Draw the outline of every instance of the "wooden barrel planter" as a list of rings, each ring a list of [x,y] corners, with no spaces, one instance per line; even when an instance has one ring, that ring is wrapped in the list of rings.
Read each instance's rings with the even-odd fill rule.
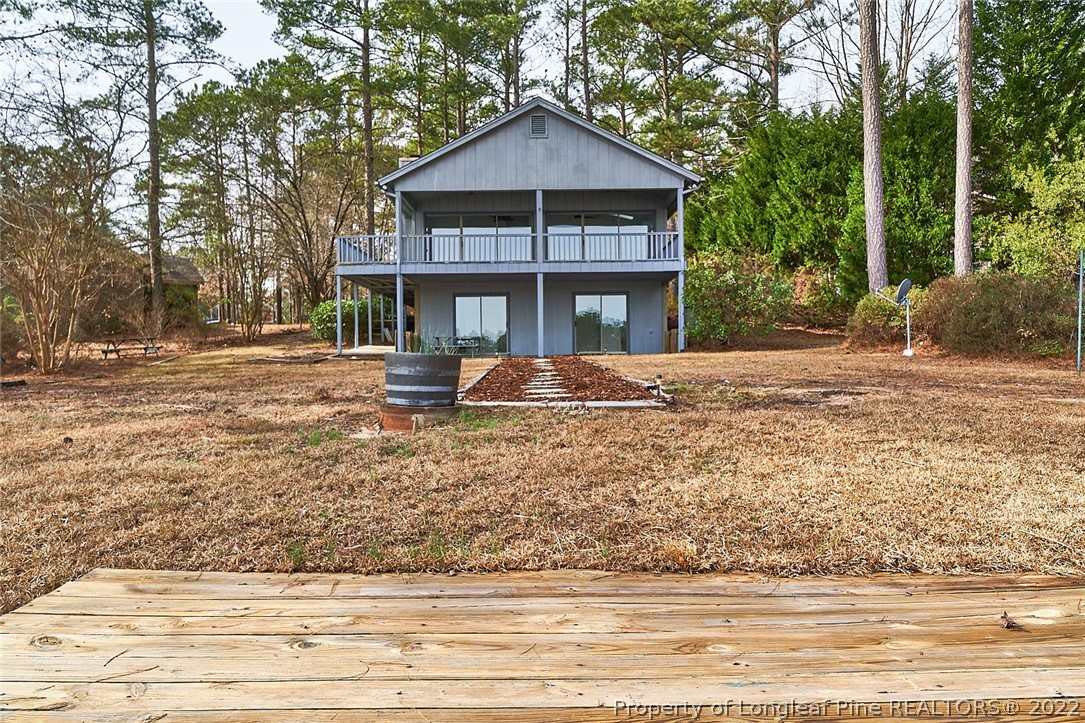
[[[391,405],[414,407],[439,407],[455,405],[461,369],[461,357],[452,355],[406,353],[388,352],[385,356],[387,402]]]

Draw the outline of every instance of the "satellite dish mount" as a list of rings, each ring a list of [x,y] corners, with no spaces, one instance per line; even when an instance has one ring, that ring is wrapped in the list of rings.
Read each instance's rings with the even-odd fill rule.
[[[903,353],[904,356],[909,357],[915,355],[911,345],[911,321],[910,300],[908,296],[912,286],[911,280],[906,278],[899,285],[895,299],[882,295],[880,292],[876,294],[881,298],[897,306],[904,306],[906,310],[906,348]]]

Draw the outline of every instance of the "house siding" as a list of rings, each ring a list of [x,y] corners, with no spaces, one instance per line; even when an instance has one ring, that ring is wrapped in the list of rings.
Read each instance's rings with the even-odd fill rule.
[[[387,235],[341,239],[337,274],[384,290],[395,284],[401,310],[409,298],[415,308],[415,330],[429,340],[454,337],[455,297],[460,294],[505,295],[509,298],[509,352],[515,355],[573,354],[575,334],[574,294],[624,294],[628,301],[628,352],[638,354],[662,353],[666,345],[666,284],[675,281],[679,300],[683,296],[685,263],[682,226],[684,194],[703,180],[696,174],[537,98],[438,150],[383,177],[378,184],[396,205],[394,249]],[[531,253],[527,253],[525,228],[517,234],[488,234],[465,234],[459,243],[426,235],[427,214],[522,215],[531,217]],[[546,235],[546,215],[551,214],[642,214],[654,217],[654,228],[646,231],[644,219],[630,222],[630,232],[608,233],[603,222],[583,233]],[[548,127],[545,137],[531,136],[531,114],[544,113]],[[399,329],[396,346],[404,347],[403,328]],[[680,329],[677,348],[685,347]]]
[[[629,352],[633,354],[664,353],[666,313],[666,281],[658,278],[619,277],[578,280],[544,280],[544,342],[546,355],[572,354],[574,350],[574,295],[580,293],[605,293],[628,294]],[[457,295],[507,294],[509,298],[509,333],[510,353],[515,356],[537,356],[537,303],[535,278],[514,279],[434,281],[416,279],[417,329],[425,339],[432,340],[435,336],[450,337],[454,335],[453,320],[454,300]]]

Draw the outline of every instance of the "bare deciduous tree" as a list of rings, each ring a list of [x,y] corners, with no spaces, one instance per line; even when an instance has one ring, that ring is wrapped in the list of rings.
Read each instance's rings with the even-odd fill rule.
[[[876,47],[880,49],[880,57],[890,63],[891,86],[888,100],[898,107],[913,87],[924,79],[913,77],[913,69],[917,63],[933,54],[948,65],[948,58],[941,58],[942,50],[937,46],[952,18],[941,0],[887,0],[876,12],[875,25],[880,21],[880,32],[875,32]],[[808,57],[799,58],[800,62],[826,79],[838,103],[844,103],[861,84],[856,61],[861,59],[860,39],[856,33],[860,12],[856,0],[818,0],[811,10],[799,16],[809,39]]]
[[[17,127],[5,124],[0,151],[0,276],[15,298],[33,363],[42,374],[54,373],[69,362],[81,308],[97,294],[96,273],[104,258],[120,245],[108,228],[110,202],[117,173],[121,170],[120,151],[126,133],[122,114],[110,115],[109,105],[100,101],[72,105],[63,96],[60,84],[56,95],[7,93],[6,105],[20,103],[25,107],[24,123]]]

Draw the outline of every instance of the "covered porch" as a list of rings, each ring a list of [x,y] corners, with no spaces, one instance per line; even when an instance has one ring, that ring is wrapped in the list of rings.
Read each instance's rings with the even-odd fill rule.
[[[396,276],[346,276],[339,274],[337,269],[335,281],[336,291],[337,330],[336,339],[337,355],[346,358],[383,358],[384,351],[395,351],[400,321],[396,312]],[[414,306],[414,286],[408,283],[404,291],[403,303],[410,307]],[[350,310],[343,310],[346,301],[353,301]],[[359,308],[364,304],[365,310]]]
[[[652,354],[678,350],[678,336],[669,329],[668,300],[677,282],[677,274],[662,272],[631,272],[602,275],[538,273],[434,274],[402,276],[404,314],[393,313],[391,304],[384,308],[379,300],[388,298],[398,286],[396,276],[341,277],[340,310],[344,300],[373,298],[367,313],[354,304],[354,314],[340,312],[337,351],[342,356],[362,355],[361,345],[391,343],[403,328],[403,349],[431,348],[474,356],[547,356],[577,354]]]

